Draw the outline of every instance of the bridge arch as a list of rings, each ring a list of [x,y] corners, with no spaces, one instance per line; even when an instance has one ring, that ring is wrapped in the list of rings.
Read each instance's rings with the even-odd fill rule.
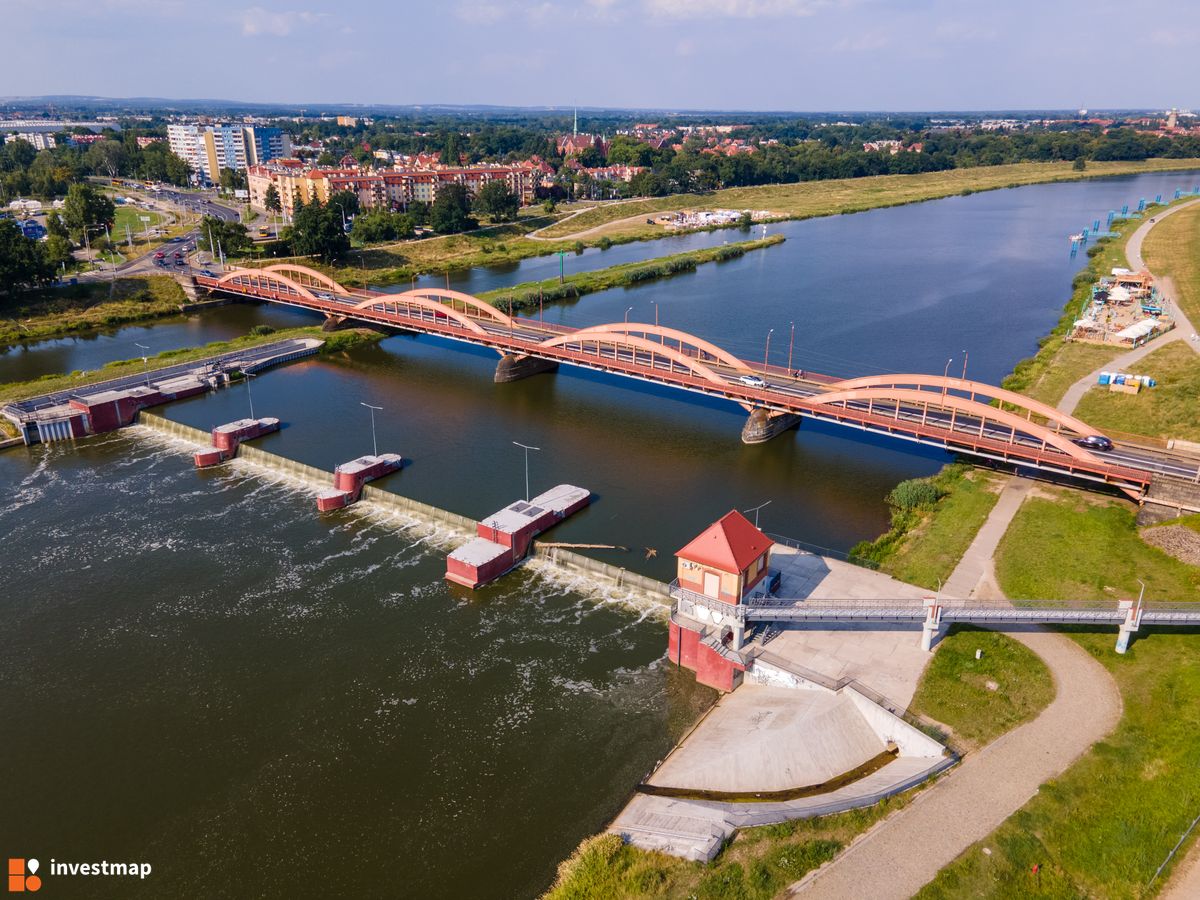
[[[276,273],[288,279],[295,284],[310,288],[316,287],[324,290],[342,294],[349,294],[349,291],[333,279],[321,272],[306,266],[293,263],[279,263],[263,267],[259,271]]]
[[[509,328],[514,327],[514,320],[491,305],[471,295],[447,289],[426,289],[422,288],[396,294],[375,296],[355,304],[354,309],[361,310],[392,307],[399,313],[401,307],[431,312],[438,316],[445,316],[456,321],[469,331],[481,335],[487,332],[480,324],[481,319]]]
[[[217,288],[227,287],[232,289],[241,286],[271,291],[277,294],[292,295],[315,302],[320,302],[308,287],[294,280],[281,272],[269,267],[267,268],[237,268],[223,274],[217,279]]]
[[[956,391],[967,393],[972,400],[978,395],[1001,401],[1042,417],[1054,425],[1056,431],[1064,429],[1080,435],[1096,434],[1096,430],[1086,423],[1047,404],[1024,395],[989,384],[957,378],[944,378],[940,376],[917,374],[898,374],[892,375],[867,376],[841,381],[830,386],[836,390],[914,387],[919,390]]]
[[[588,344],[595,344],[598,351],[601,344],[611,346],[616,350],[627,349],[631,352],[633,364],[638,364],[638,354],[643,351],[650,359],[650,367],[655,369],[654,356],[668,362],[668,371],[674,372],[676,364],[685,370],[710,382],[724,387],[729,383],[702,361],[671,346],[626,333],[621,326],[614,330],[612,326],[596,326],[575,332],[554,337],[537,345],[542,348],[561,347],[571,349],[567,345],[578,344],[581,349]]]
[[[705,362],[705,355],[710,356],[716,361],[742,374],[756,374],[742,360],[720,347],[714,344],[689,333],[663,326],[635,322],[631,323],[612,323],[588,327],[575,332],[573,336],[602,335],[609,334],[660,338],[659,347],[667,340],[674,341],[677,345],[676,349],[685,356],[691,356],[693,352],[697,360]]]
[[[1005,426],[1015,434],[1022,433],[1041,441],[1043,448],[1051,447],[1081,462],[1096,463],[1097,457],[1059,432],[1011,412],[955,394],[942,395],[914,388],[898,388],[886,385],[855,389],[839,389],[810,396],[806,402],[819,406],[845,405],[851,402],[877,401],[924,405],[926,412],[930,406],[954,414],[961,413],[979,419],[981,437],[988,424]],[[845,383],[840,383],[834,388],[842,388]]]

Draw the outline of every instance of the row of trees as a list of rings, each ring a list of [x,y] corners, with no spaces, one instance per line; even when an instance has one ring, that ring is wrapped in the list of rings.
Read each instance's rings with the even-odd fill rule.
[[[186,186],[191,169],[186,162],[173,154],[164,142],[151,143],[144,148],[138,147],[135,135],[131,134],[122,137],[110,136],[103,140],[79,146],[64,142],[55,147],[39,151],[26,141],[16,140],[0,146],[0,201],[6,202],[17,197],[31,197],[50,199],[65,194],[69,186],[92,175],[110,178],[127,177]]]
[[[47,285],[55,280],[62,267],[70,258],[70,243],[60,236],[52,235],[44,242],[34,241],[25,236],[14,220],[0,220],[0,294],[9,294],[20,289]]]

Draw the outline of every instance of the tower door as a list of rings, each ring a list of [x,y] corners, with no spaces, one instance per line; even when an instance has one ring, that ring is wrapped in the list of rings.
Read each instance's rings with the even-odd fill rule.
[[[719,575],[709,572],[704,572],[703,591],[704,595],[713,599],[719,599],[720,595],[720,579]]]

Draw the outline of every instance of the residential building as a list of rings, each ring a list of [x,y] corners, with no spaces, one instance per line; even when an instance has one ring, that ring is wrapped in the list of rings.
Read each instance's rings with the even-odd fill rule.
[[[168,139],[172,152],[184,159],[202,179],[213,182],[219,180],[221,169],[244,170],[251,166],[289,155],[291,151],[289,136],[277,128],[228,124],[203,125],[189,124],[173,124],[168,126]]]
[[[38,151],[56,147],[56,141],[54,135],[48,132],[19,132],[21,133],[11,134],[6,137],[4,143],[10,143],[17,140],[23,140],[30,144]]]

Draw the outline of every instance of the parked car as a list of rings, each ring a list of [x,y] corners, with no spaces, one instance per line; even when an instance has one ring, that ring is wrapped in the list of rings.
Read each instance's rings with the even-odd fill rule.
[[[1075,439],[1074,443],[1086,449],[1103,452],[1107,452],[1112,450],[1114,446],[1112,441],[1104,435],[1088,435],[1083,437]]]
[[[765,387],[765,383],[763,379],[757,376],[751,375],[743,375],[738,379],[740,383],[749,387],[760,388]]]

